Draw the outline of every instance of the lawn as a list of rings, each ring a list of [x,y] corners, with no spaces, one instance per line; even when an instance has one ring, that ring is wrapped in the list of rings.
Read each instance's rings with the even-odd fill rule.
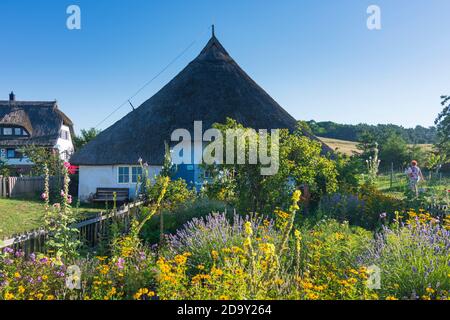
[[[43,225],[44,207],[42,201],[30,199],[14,199],[0,198],[0,239],[16,234],[39,228]],[[103,210],[99,207],[89,207],[84,205],[78,209],[72,209],[77,210],[77,214],[81,217],[101,211]]]

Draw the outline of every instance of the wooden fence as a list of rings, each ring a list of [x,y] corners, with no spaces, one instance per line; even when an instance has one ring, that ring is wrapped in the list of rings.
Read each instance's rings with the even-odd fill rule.
[[[85,245],[89,247],[94,247],[100,243],[102,239],[106,239],[110,230],[109,226],[115,221],[121,224],[124,232],[129,230],[132,218],[138,214],[142,202],[122,206],[118,211],[103,214],[105,213],[100,212],[96,215],[98,216],[79,222],[71,227],[73,227],[79,230],[79,240]],[[46,241],[48,237],[48,232],[43,229],[38,229],[19,235],[13,236],[12,238],[4,240],[0,240],[0,249],[8,247],[18,250],[22,250],[27,255],[33,252],[42,252]]]
[[[5,197],[13,198],[33,196],[43,192],[44,188],[45,179],[43,176],[39,177],[4,177],[0,176],[0,197]],[[50,189],[58,187],[62,187],[62,177],[53,176],[49,178],[49,183]]]

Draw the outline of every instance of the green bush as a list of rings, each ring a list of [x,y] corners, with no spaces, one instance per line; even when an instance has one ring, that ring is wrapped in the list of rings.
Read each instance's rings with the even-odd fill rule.
[[[343,194],[337,193],[323,197],[320,202],[318,207],[317,214],[318,218],[331,218],[336,219],[341,222],[347,221],[352,225],[359,226],[370,230],[374,230],[380,227],[385,222],[381,215],[388,213],[392,214],[396,211],[400,211],[404,209],[404,204],[398,199],[387,195],[369,186],[363,186],[357,194]]]
[[[195,199],[197,200],[180,205],[174,209],[165,209],[162,211],[163,215],[164,234],[170,234],[176,232],[176,230],[180,228],[187,222],[194,218],[203,217],[213,212],[221,212],[225,210],[226,206],[223,202],[215,200],[211,200],[204,198]],[[158,243],[160,239],[160,221],[161,217],[158,213],[148,221],[141,231],[141,236],[144,242],[152,244]]]

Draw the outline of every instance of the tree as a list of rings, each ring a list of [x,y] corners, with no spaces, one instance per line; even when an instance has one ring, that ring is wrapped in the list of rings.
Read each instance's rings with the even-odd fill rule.
[[[96,137],[101,131],[94,128],[91,128],[87,130],[83,129],[81,131],[81,135],[76,135],[73,140],[74,146],[77,151],[81,148]]]
[[[10,170],[6,163],[0,159],[0,176],[2,176],[6,177],[10,175]]]
[[[441,96],[441,105],[444,107],[442,111],[438,116],[435,121],[436,126],[437,128],[437,132],[438,140],[436,144],[437,149],[442,153],[449,157],[450,153],[450,96]]]
[[[405,165],[410,160],[408,156],[408,146],[405,140],[400,136],[394,133],[387,137],[385,142],[380,145],[380,153],[381,167],[387,169],[385,168],[390,168],[392,163],[393,163],[395,167],[399,167]]]
[[[48,168],[49,174],[52,176],[56,175],[60,175],[63,173],[64,165],[63,167],[64,161],[60,157],[58,151],[54,149],[33,145],[29,145],[20,150],[26,158],[27,157],[33,164],[31,171],[32,175],[39,176],[45,174],[45,168]]]
[[[369,131],[364,131],[359,135],[358,140],[357,149],[362,151],[361,156],[362,159],[366,159],[374,156],[373,151],[376,144],[376,139],[374,135]]]
[[[245,152],[245,164],[227,164],[205,165],[205,169],[211,172],[213,182],[205,186],[207,195],[214,197],[223,197],[229,201],[241,212],[249,212],[271,214],[275,208],[286,208],[290,204],[292,192],[296,189],[307,189],[313,199],[318,199],[322,194],[335,191],[337,187],[337,170],[334,162],[321,154],[322,148],[321,143],[310,139],[302,135],[302,126],[298,131],[292,134],[285,130],[280,130],[279,155],[279,165],[278,172],[272,175],[262,175],[260,170],[263,166],[259,163],[255,164],[249,164],[250,151],[250,144],[246,141]],[[253,129],[243,127],[234,120],[228,118],[225,124],[215,124],[214,127],[220,130],[224,141],[226,141],[227,129],[240,129],[246,132]],[[262,142],[256,134],[258,151]],[[268,135],[267,140],[271,141],[272,137]],[[224,154],[227,148],[223,147]],[[270,147],[269,152],[274,152]]]

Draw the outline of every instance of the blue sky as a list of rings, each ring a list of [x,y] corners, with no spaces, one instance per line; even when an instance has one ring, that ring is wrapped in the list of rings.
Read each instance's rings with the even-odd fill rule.
[[[131,100],[136,107],[155,93],[197,55],[210,37],[209,27],[214,21],[218,38],[244,70],[297,119],[322,121],[329,120],[344,123],[394,123],[406,126],[424,125],[429,127],[440,110],[439,95],[450,94],[450,28],[448,24],[449,0],[418,1],[393,0],[355,0],[213,1],[86,0],[82,1],[48,0],[35,1],[15,0],[0,0],[0,99],[6,99],[10,90],[15,90],[18,100],[58,100],[60,106],[74,121],[77,129],[93,127],[161,70],[195,39],[195,44],[165,72]],[[370,31],[366,28],[367,6],[375,4],[381,8],[382,30]],[[66,25],[66,9],[71,3],[81,7],[81,30],[67,30]],[[104,128],[118,120],[132,109],[126,105],[99,127]]]

